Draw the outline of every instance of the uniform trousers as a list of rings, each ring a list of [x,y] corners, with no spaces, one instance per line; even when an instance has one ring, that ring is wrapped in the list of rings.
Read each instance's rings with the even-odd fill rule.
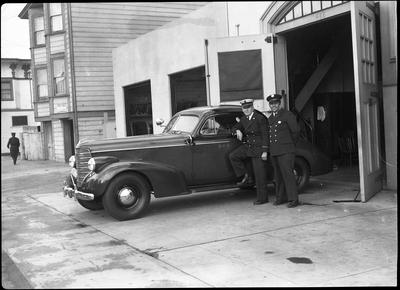
[[[292,153],[275,156],[272,156],[272,161],[274,169],[274,176],[276,187],[276,202],[294,201],[298,201],[298,197],[297,184],[293,170],[294,166],[295,159],[295,155],[296,154]]]
[[[13,144],[10,148],[10,153],[11,157],[13,160],[14,164],[16,164],[17,159],[19,152],[19,148],[17,146],[13,146]]]
[[[237,177],[243,176],[247,173],[255,177],[257,193],[257,200],[264,200],[268,201],[267,182],[267,162],[261,159],[261,152],[259,157],[250,157],[246,154],[249,149],[245,145],[238,148],[229,155],[230,160],[233,168]],[[251,158],[252,170],[251,169],[246,161],[247,158]]]

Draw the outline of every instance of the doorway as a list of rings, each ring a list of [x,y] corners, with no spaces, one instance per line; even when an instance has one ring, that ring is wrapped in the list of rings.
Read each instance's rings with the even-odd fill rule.
[[[52,122],[50,121],[45,121],[44,123],[43,121],[44,141],[44,159],[47,160],[55,160],[54,147],[53,137],[52,130]]]
[[[144,135],[153,133],[152,112],[151,90],[150,81],[149,81],[124,88],[125,104],[126,127],[127,133],[126,131],[127,136]]]
[[[192,107],[205,106],[207,105],[206,84],[205,71],[205,67],[204,66],[197,68],[193,69],[170,75],[171,95],[172,111],[172,115],[182,110],[187,109]]]
[[[315,145],[334,160],[335,165],[339,165],[341,154],[338,138],[350,131],[356,134],[357,128],[355,98],[354,75],[351,36],[351,25],[350,12],[318,23],[300,27],[282,34],[286,38],[287,50],[287,59],[289,79],[289,95],[291,110],[295,111],[299,109],[299,113],[314,128]],[[296,99],[304,96],[304,90],[306,86],[313,89],[308,91],[307,99],[303,101],[305,105],[301,108],[296,107]],[[318,71],[325,70],[325,75],[321,78],[313,78],[313,74]],[[330,62],[325,60],[330,57]]]
[[[63,127],[64,141],[64,152],[65,162],[68,163],[71,156],[75,154],[75,144],[74,139],[73,124],[73,120],[62,120]]]

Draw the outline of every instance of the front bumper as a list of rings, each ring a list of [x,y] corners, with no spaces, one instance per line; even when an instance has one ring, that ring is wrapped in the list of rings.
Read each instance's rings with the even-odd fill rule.
[[[62,188],[64,197],[69,196],[71,199],[73,196],[76,201],[78,199],[83,200],[90,201],[94,200],[94,195],[90,193],[86,193],[78,190],[76,184],[76,180],[74,176],[74,172],[73,170],[69,176],[68,176],[66,181],[63,182],[63,186]]]

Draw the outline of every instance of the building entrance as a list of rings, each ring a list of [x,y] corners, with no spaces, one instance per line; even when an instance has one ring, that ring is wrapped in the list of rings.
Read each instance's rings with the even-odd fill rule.
[[[342,136],[352,133],[356,141],[357,131],[354,81],[351,36],[350,13],[321,22],[298,28],[282,34],[286,38],[288,71],[289,95],[291,110],[302,116],[302,120],[306,120],[308,126],[302,126],[303,130],[310,126],[311,132],[304,132],[305,137],[312,134],[315,145],[338,163],[343,152],[338,142]]]

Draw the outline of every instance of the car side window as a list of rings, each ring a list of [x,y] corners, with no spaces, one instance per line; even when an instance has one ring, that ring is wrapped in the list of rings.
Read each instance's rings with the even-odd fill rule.
[[[237,118],[241,118],[243,114],[244,113],[236,113],[238,112],[234,113],[223,114],[211,117],[205,121],[205,122],[200,130],[200,134],[208,136],[213,135],[231,135],[231,131],[233,126],[237,123]]]
[[[212,118],[207,119],[200,130],[200,134],[203,135],[216,135],[217,129],[218,126],[219,128],[219,124],[216,123],[214,117],[210,117]]]

